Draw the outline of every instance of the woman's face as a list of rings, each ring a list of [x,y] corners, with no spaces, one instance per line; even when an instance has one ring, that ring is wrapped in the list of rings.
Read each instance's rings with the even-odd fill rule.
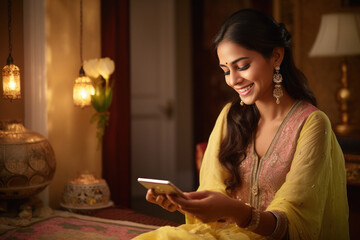
[[[245,104],[249,105],[259,101],[273,100],[272,91],[273,93],[273,86],[272,79],[275,66],[280,65],[277,62],[277,57],[273,56],[269,59],[265,58],[259,53],[255,51],[247,49],[238,44],[225,40],[218,45],[217,52],[219,60],[219,66],[224,71],[226,83],[238,93],[241,99]]]

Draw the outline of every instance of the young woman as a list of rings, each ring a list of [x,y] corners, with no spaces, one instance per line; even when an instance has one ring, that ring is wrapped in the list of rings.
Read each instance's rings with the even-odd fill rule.
[[[226,83],[239,94],[239,99],[225,106],[219,116],[209,140],[200,172],[200,185],[197,192],[185,193],[188,199],[166,195],[154,195],[153,191],[149,190],[146,197],[148,201],[157,204],[170,211],[178,210],[186,214],[187,223],[176,228],[164,227],[137,237],[141,239],[259,239],[263,238],[276,239],[349,239],[348,226],[348,209],[346,191],[346,174],[343,155],[326,115],[316,108],[316,100],[307,86],[305,76],[295,67],[292,54],[290,36],[283,24],[279,24],[269,17],[255,10],[247,9],[238,11],[228,18],[218,33],[215,42],[220,67],[224,72]]]

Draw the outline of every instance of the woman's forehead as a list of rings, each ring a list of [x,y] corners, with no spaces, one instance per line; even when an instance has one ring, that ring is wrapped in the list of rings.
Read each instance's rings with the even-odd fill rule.
[[[235,61],[251,58],[260,54],[256,51],[247,49],[240,45],[229,41],[225,41],[227,42],[222,42],[218,45],[217,52],[218,57],[220,62],[226,64],[232,63]]]

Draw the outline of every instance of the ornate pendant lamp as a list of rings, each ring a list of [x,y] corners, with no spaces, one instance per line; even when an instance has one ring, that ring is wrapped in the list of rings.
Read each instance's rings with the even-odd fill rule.
[[[95,94],[95,90],[92,83],[91,79],[87,76],[86,75],[83,68],[82,40],[83,30],[83,13],[82,0],[80,0],[80,57],[81,67],[79,72],[79,76],[75,79],[75,82],[73,88],[73,99],[74,105],[83,108],[91,105],[91,96]]]
[[[13,64],[14,63],[13,59],[11,55],[12,50],[11,35],[11,18],[12,20],[11,14],[12,4],[11,0],[8,0],[8,22],[9,52],[9,56],[8,56],[6,65],[3,67],[2,72],[2,80],[3,98],[13,99],[17,99],[21,98],[20,77],[20,72],[19,67]]]
[[[86,76],[82,66],[81,66],[79,75],[75,80],[75,82],[73,88],[73,99],[74,105],[83,108],[91,105],[91,96],[94,95],[95,91],[91,80],[88,76]]]

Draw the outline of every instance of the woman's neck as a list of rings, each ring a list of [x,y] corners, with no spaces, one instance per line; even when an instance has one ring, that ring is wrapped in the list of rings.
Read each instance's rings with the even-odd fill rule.
[[[286,116],[289,111],[295,102],[295,100],[289,96],[285,91],[283,97],[280,98],[280,104],[276,104],[276,100],[273,96],[272,99],[268,99],[265,101],[258,101],[257,100],[256,105],[259,111],[261,120],[266,122],[271,121],[275,121],[279,120],[282,121]]]

